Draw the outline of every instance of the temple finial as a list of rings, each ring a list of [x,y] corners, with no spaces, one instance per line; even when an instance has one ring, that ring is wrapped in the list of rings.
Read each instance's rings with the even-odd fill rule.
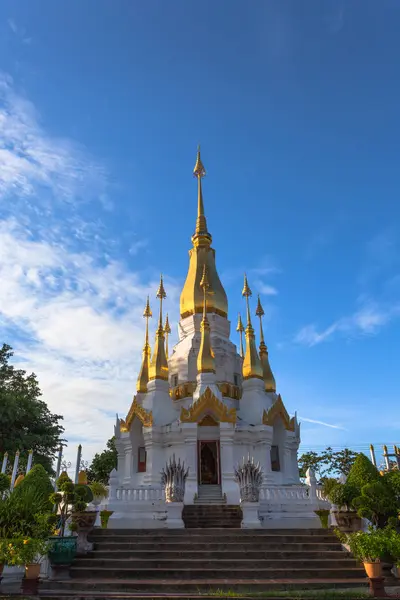
[[[171,328],[169,322],[168,314],[167,312],[164,327],[165,340],[166,356],[167,360],[169,357],[169,351],[168,344],[169,334],[171,334]]]
[[[211,346],[210,327],[207,316],[207,294],[212,293],[210,290],[210,285],[208,279],[207,268],[204,264],[200,286],[202,287],[204,296],[203,303],[203,317],[200,328],[201,332],[201,340],[197,363],[197,367],[198,373],[215,373],[215,363],[214,354]]]
[[[197,215],[195,233],[193,237],[193,243],[200,245],[211,245],[211,237],[207,229],[206,217],[205,216],[202,189],[202,178],[206,175],[206,171],[202,162],[200,152],[200,146],[198,146],[196,163],[193,171],[194,177],[196,177],[198,181],[198,200]]]
[[[244,286],[242,292],[242,296],[246,298],[247,319],[247,326],[251,325],[251,320],[249,304],[249,299],[252,295],[252,293],[250,287],[249,288],[246,272],[244,275]]]
[[[166,295],[163,283],[163,278],[161,274],[159,287],[156,296],[160,300],[159,321],[157,330],[153,355],[150,367],[150,380],[155,379],[160,379],[168,381],[168,365],[165,350],[162,311],[162,305],[163,301],[166,297]]]
[[[246,273],[244,276],[244,286],[241,294],[246,298],[247,320],[247,325],[245,330],[246,344],[246,351],[243,363],[243,379],[256,378],[263,379],[263,371],[261,362],[256,349],[254,330],[251,322],[249,298],[251,297],[252,293],[248,283]]]
[[[238,313],[238,321],[236,331],[239,332],[240,338],[240,355],[243,359],[244,356],[243,345],[243,337],[244,327],[242,322],[240,313]]]
[[[151,354],[151,350],[149,342],[148,328],[149,320],[152,316],[152,312],[150,306],[149,300],[149,296],[147,296],[147,300],[143,315],[146,320],[145,335],[145,340],[142,357],[142,362],[137,381],[137,392],[142,393],[147,393],[147,384],[149,380],[150,358]]]
[[[262,322],[262,318],[265,314],[264,310],[261,304],[260,297],[258,294],[258,301],[255,315],[258,316],[260,321],[260,337],[259,354],[262,366],[263,372],[263,377],[265,385],[265,390],[268,392],[276,392],[276,384],[275,379],[270,366],[268,352],[267,347],[264,340],[264,335]]]

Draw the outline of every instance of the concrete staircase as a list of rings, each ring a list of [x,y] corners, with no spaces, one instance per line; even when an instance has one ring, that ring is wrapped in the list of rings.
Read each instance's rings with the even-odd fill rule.
[[[226,498],[223,497],[222,493],[222,489],[220,485],[198,485],[198,497],[194,500],[194,504],[226,504]]]
[[[42,583],[40,598],[90,598],[145,597],[207,594],[211,590],[232,590],[243,593],[289,589],[346,588],[367,586],[364,570],[342,548],[335,536],[328,530],[256,530],[222,529],[146,530],[99,530],[93,533],[92,538],[95,543],[94,551],[84,558],[77,558],[71,570],[71,581],[46,581]]]
[[[240,529],[242,518],[242,510],[237,506],[212,504],[212,505],[202,504],[204,505],[185,505],[182,516],[186,529],[211,529],[215,528],[234,529]]]

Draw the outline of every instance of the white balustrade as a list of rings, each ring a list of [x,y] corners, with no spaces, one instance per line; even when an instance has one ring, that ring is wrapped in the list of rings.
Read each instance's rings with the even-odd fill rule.
[[[165,501],[165,494],[163,489],[159,488],[132,488],[118,487],[116,490],[116,499],[117,501],[130,503],[135,502],[160,501]]]
[[[309,500],[309,488],[306,486],[267,486],[263,485],[260,490],[260,500],[272,503],[282,503]]]

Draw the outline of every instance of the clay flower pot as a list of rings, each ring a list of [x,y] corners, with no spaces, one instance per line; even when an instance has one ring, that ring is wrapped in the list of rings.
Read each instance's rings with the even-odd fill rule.
[[[382,577],[382,563],[379,561],[375,562],[364,562],[364,567],[367,575],[370,579],[374,579]]]
[[[32,563],[34,564],[29,564],[25,565],[25,578],[28,579],[38,579],[40,575],[41,565],[37,563]]]

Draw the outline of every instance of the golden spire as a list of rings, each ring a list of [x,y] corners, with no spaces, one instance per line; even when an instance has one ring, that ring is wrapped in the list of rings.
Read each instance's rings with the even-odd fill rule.
[[[193,237],[193,242],[197,241],[202,245],[211,245],[211,236],[207,229],[207,224],[204,210],[204,206],[202,190],[202,179],[206,174],[206,172],[200,156],[200,146],[198,146],[197,157],[196,163],[193,171],[194,177],[196,177],[198,181],[198,200],[197,215],[195,233]]]
[[[212,297],[208,299],[207,313],[215,313],[226,318],[228,311],[228,306],[227,297],[218,275],[215,263],[215,252],[211,245],[212,238],[207,228],[202,191],[202,179],[205,175],[205,169],[200,156],[200,147],[197,153],[197,158],[193,173],[198,181],[198,205],[195,232],[192,238],[193,247],[189,252],[190,259],[188,272],[184,286],[180,298],[180,314],[182,319],[194,314],[199,314],[203,312],[203,291],[200,285],[204,265],[206,265],[208,272],[208,279],[212,288],[214,293]]]
[[[142,393],[147,393],[147,385],[149,378],[150,359],[151,351],[149,341],[148,328],[149,320],[152,316],[152,313],[149,302],[149,296],[147,296],[147,300],[143,316],[146,320],[145,335],[145,341],[143,349],[142,362],[141,367],[137,381],[137,392]]]
[[[264,340],[264,336],[262,322],[262,318],[265,314],[264,310],[261,304],[260,297],[258,294],[258,299],[256,311],[256,316],[258,316],[260,320],[260,339],[259,354],[262,365],[263,371],[263,375],[265,386],[265,390],[268,392],[276,392],[276,383],[269,363],[268,352],[267,347]]]
[[[254,330],[251,323],[250,309],[249,302],[249,298],[252,294],[250,287],[249,287],[246,274],[244,275],[244,285],[242,295],[246,298],[247,318],[247,325],[245,330],[246,344],[246,351],[243,363],[243,379],[256,378],[263,379],[263,371],[261,362],[256,349]]]
[[[243,347],[243,335],[244,329],[240,313],[238,313],[238,321],[236,331],[239,332],[240,338],[240,355],[243,359],[244,356]]]
[[[164,327],[164,331],[166,343],[165,345],[166,349],[165,354],[166,352],[166,358],[168,359],[169,356],[167,355],[169,354],[168,349],[168,337],[171,332],[171,330],[168,317],[168,313],[167,313]]]
[[[150,366],[149,380],[158,379],[168,381],[168,365],[165,352],[164,335],[162,316],[162,303],[166,296],[164,288],[162,275],[161,274],[160,283],[156,296],[160,301],[159,320],[156,334],[154,350]]]
[[[207,317],[207,294],[213,295],[209,285],[207,270],[206,266],[204,264],[202,278],[200,282],[200,285],[203,290],[204,297],[203,312],[203,318],[201,324],[201,341],[197,361],[197,367],[198,373],[215,373],[215,365],[214,354],[211,347],[210,330],[210,326]]]

